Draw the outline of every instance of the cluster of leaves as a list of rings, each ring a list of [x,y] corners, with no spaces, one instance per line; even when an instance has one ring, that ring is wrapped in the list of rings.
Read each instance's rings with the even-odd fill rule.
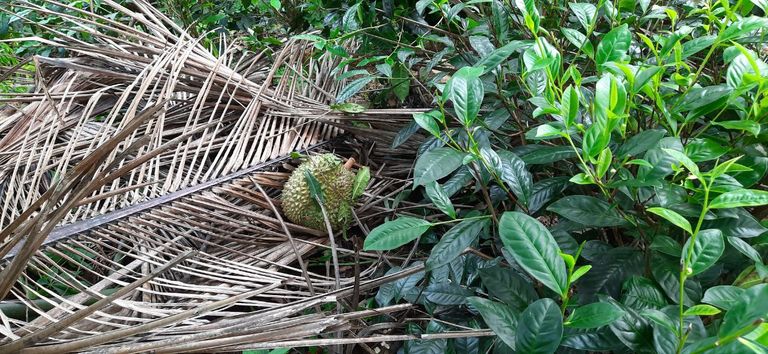
[[[428,200],[435,208],[411,209],[374,229],[366,238],[365,250],[411,249],[414,240],[425,254],[424,271],[383,287],[375,298],[379,306],[404,301],[420,304],[435,318],[425,328],[411,327],[412,333],[456,330],[449,323],[475,328],[490,326],[498,338],[410,342],[405,352],[512,352],[539,353],[592,351],[682,353],[768,352],[767,296],[765,255],[768,194],[764,183],[768,165],[765,126],[768,121],[768,68],[764,56],[768,22],[763,1],[663,2],[651,5],[649,1],[589,2],[480,1],[458,2],[422,0],[413,5],[383,1],[381,11],[374,4],[350,3],[328,37],[311,37],[319,47],[346,58],[341,64],[354,67],[340,78],[350,81],[337,100],[346,101],[374,80],[384,80],[398,99],[413,93],[412,85],[432,95],[434,110],[416,114],[394,144],[404,141],[421,129],[429,136],[418,151],[411,198]],[[360,56],[338,50],[348,37],[362,41]],[[397,38],[386,37],[390,31],[400,31]]]

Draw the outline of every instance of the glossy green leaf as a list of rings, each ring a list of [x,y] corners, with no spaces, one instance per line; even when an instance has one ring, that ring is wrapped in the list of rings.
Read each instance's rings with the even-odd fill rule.
[[[761,126],[756,122],[748,120],[736,120],[732,121],[715,121],[711,123],[714,125],[720,126],[726,129],[735,130],[747,131],[754,136],[758,136],[761,130]]]
[[[370,180],[370,171],[369,167],[365,166],[358,170],[354,180],[352,193],[353,199],[355,199],[363,195],[368,184]]]
[[[489,328],[506,344],[514,350],[516,346],[516,335],[518,324],[518,313],[513,310],[507,305],[478,297],[468,297],[467,301],[471,306],[478,310]]]
[[[307,184],[310,194],[312,198],[320,203],[324,203],[325,199],[321,184],[309,170],[305,170],[304,173]]]
[[[621,216],[616,209],[606,202],[595,197],[580,195],[566,196],[551,204],[547,209],[560,215],[570,220],[584,225],[591,226],[606,227],[623,225],[626,221]]]
[[[428,230],[433,225],[425,220],[407,216],[402,216],[394,220],[386,222],[371,230],[364,242],[364,249],[368,251],[377,250],[391,250],[406,244],[416,239]]]
[[[533,277],[558,294],[564,294],[567,289],[567,274],[565,264],[559,255],[560,251],[558,245],[549,231],[538,221],[527,215],[517,212],[505,212],[502,216],[499,223],[499,233],[506,250],[511,254],[517,263]]]
[[[414,113],[413,116],[414,120],[420,127],[436,137],[440,137],[441,133],[441,130],[436,119],[432,114],[426,113]]]
[[[476,63],[475,67],[483,67],[483,75],[497,68],[501,64],[507,60],[510,56],[516,52],[531,46],[530,41],[514,40],[495,50]]]
[[[689,266],[691,275],[696,275],[710,268],[720,257],[724,250],[724,239],[721,231],[716,229],[707,229],[699,232],[694,241]],[[683,248],[683,257],[687,257],[690,245],[690,238]]]
[[[607,325],[620,318],[624,315],[625,311],[614,304],[606,302],[596,302],[587,305],[576,307],[568,318],[565,325],[572,328],[578,328],[585,329],[601,327]]]
[[[501,179],[507,184],[514,195],[525,205],[527,205],[532,193],[533,185],[533,178],[522,159],[513,153],[503,150],[497,151],[502,163],[501,170],[502,170]]]
[[[434,181],[433,182],[427,183],[425,187],[427,194],[432,201],[434,205],[444,213],[452,218],[456,219],[456,212],[454,207],[450,199],[439,184],[438,182]]]
[[[659,216],[660,216],[674,225],[688,232],[688,234],[693,234],[692,228],[690,222],[681,215],[676,212],[672,210],[660,207],[653,207],[646,210]]]
[[[575,122],[576,117],[578,116],[579,106],[579,98],[578,94],[576,90],[573,86],[568,86],[564,91],[562,100],[561,105],[562,115],[566,128],[572,126]]]
[[[701,305],[696,305],[685,310],[683,314],[685,316],[712,316],[720,313],[720,310],[713,306],[704,304],[699,304]]]
[[[768,191],[757,190],[753,189],[741,189],[724,193],[712,200],[708,207],[714,209],[744,207],[759,206],[768,204]]]
[[[763,264],[762,258],[759,252],[748,243],[740,238],[736,237],[727,237],[728,242],[737,250],[744,255],[753,261],[753,262]]]
[[[718,37],[718,41],[725,42],[747,35],[759,29],[768,27],[768,18],[752,16],[750,17],[742,18],[735,23],[728,25]]]
[[[465,154],[451,148],[443,147],[430,150],[419,157],[416,163],[414,171],[414,186],[424,185],[447,176],[461,166]]]
[[[702,299],[702,302],[716,306],[719,308],[727,311],[737,304],[745,291],[745,289],[729,285],[719,285],[707,289]]]
[[[458,70],[450,80],[447,87],[450,87],[449,96],[454,105],[455,111],[463,125],[467,127],[471,126],[477,117],[481,105],[483,100],[484,92],[482,83],[479,78],[483,72],[483,68],[473,67],[465,67]]]
[[[618,149],[616,154],[618,158],[623,158],[627,156],[637,156],[657,145],[666,133],[664,130],[653,129],[651,130],[645,130],[631,137]]]
[[[528,305],[539,298],[531,283],[520,276],[514,271],[508,268],[497,265],[497,266],[481,269],[480,274],[483,286],[487,288],[490,295],[502,301],[517,311],[523,311]]]
[[[563,333],[563,327],[562,316],[559,307],[552,299],[544,298],[533,303],[522,313],[520,317],[516,339],[516,349],[520,352],[532,354],[546,354],[555,353],[560,344]]]
[[[428,269],[433,269],[450,262],[464,252],[477,238],[482,229],[488,225],[488,220],[482,219],[473,219],[471,220],[465,220],[457,224],[444,234],[438,243],[433,247],[429,257],[425,263]]]
[[[587,3],[568,3],[569,7],[585,31],[589,31],[590,28],[593,22],[596,17],[597,8],[593,4]]]
[[[738,300],[726,313],[724,317],[718,333],[718,337],[722,338],[738,331],[747,326],[751,325],[759,318],[764,318],[768,312],[768,285],[761,284],[745,290]]]
[[[521,156],[521,159],[527,164],[545,164],[559,161],[565,159],[571,158],[577,156],[573,149],[567,146],[537,146],[537,148],[526,154]]]
[[[597,47],[595,56],[595,60],[598,65],[602,65],[609,61],[616,61],[622,59],[628,50],[631,43],[631,33],[627,25],[625,24],[611,30],[611,31],[604,35]]]

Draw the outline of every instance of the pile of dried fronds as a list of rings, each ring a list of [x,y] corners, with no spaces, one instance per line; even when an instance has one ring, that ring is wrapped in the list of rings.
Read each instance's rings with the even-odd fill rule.
[[[251,53],[223,40],[216,57],[145,1],[135,1],[131,10],[107,0],[102,2],[120,14],[120,21],[51,1],[60,11],[25,1],[14,1],[15,6],[62,18],[94,39],[86,44],[55,28],[46,28],[58,37],[43,44],[67,48],[70,58],[36,58],[35,92],[0,97],[0,252],[0,352],[24,351],[37,353],[94,350],[109,352],[205,352],[278,347],[358,343],[412,338],[405,335],[376,336],[401,324],[370,325],[363,319],[407,309],[409,304],[374,310],[358,310],[361,294],[379,285],[421,271],[418,267],[377,278],[382,258],[329,242],[329,235],[285,222],[279,213],[279,190],[287,177],[288,154],[298,149],[313,153],[342,148],[341,156],[353,157],[376,172],[355,216],[361,234],[391,213],[394,196],[408,186],[409,159],[399,160],[383,144],[399,128],[392,122],[409,120],[409,110],[369,111],[352,116],[329,109],[340,83],[328,75],[338,63],[327,57],[312,58],[311,45],[290,40],[276,53]],[[321,251],[335,252],[350,263],[337,278],[331,268],[345,267],[329,262],[311,265],[308,256]],[[377,128],[368,140],[351,139],[335,147],[330,141],[343,130],[365,134],[361,124]],[[485,332],[456,332],[437,336],[489,335]]]

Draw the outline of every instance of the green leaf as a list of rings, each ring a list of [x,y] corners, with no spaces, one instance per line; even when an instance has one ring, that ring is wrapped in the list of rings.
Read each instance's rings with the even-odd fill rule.
[[[439,183],[435,181],[429,183],[425,185],[426,192],[429,197],[432,201],[434,205],[444,213],[454,219],[456,218],[456,212],[454,207],[449,197],[445,193]]]
[[[718,314],[722,311],[713,306],[704,304],[699,304],[701,305],[696,305],[689,308],[682,314],[685,316],[710,316]]]
[[[673,149],[663,148],[662,150],[672,157],[684,166],[693,174],[697,176],[701,175],[699,169],[696,163],[691,160],[688,156],[681,152]]]
[[[430,228],[432,224],[425,220],[406,216],[402,216],[397,219],[382,224],[373,229],[365,240],[364,245],[364,250],[368,251],[375,250],[391,250],[406,244],[416,239]]]
[[[595,197],[580,195],[566,196],[551,204],[547,209],[560,215],[572,221],[588,226],[606,227],[623,225],[626,221],[619,214],[616,209],[611,207],[608,203]]]
[[[591,26],[592,22],[596,17],[597,8],[593,4],[587,3],[568,3],[568,5],[577,19],[584,29],[585,31],[589,31]]]
[[[274,9],[279,11],[281,8],[282,7],[281,2],[280,0],[270,0],[270,4]]]
[[[571,283],[575,283],[579,279],[586,274],[592,269],[592,265],[583,265],[576,269],[573,273],[571,279]]]
[[[722,156],[727,153],[729,149],[721,145],[715,140],[707,138],[702,138],[689,141],[685,148],[685,153],[693,162],[698,162],[714,160]]]
[[[484,93],[482,82],[479,78],[483,72],[483,68],[473,67],[463,67],[456,72],[447,85],[450,89],[449,97],[454,104],[454,108],[460,120],[465,127],[470,127],[477,117],[479,111],[482,104]]]
[[[444,283],[432,283],[424,290],[423,295],[429,301],[435,304],[446,306],[452,306],[464,304],[469,296],[473,295],[473,291],[467,289],[455,283],[442,282]]]
[[[539,298],[531,283],[518,275],[513,270],[496,265],[492,267],[480,269],[480,274],[483,286],[487,288],[490,295],[497,298],[517,311],[522,311],[531,303]]]
[[[579,97],[577,92],[574,87],[569,85],[564,91],[561,104],[562,116],[564,120],[565,127],[567,128],[573,125],[578,114],[579,108]]]
[[[357,173],[353,185],[352,195],[353,199],[355,199],[363,195],[368,184],[370,180],[370,170],[368,166],[363,166]]]
[[[578,307],[572,312],[565,324],[567,326],[573,328],[588,329],[601,327],[609,324],[623,316],[625,312],[621,308],[614,304],[606,302],[598,302]]]
[[[666,220],[691,234],[693,233],[692,228],[690,222],[681,215],[676,212],[672,210],[660,207],[653,207],[646,210],[661,217]]]
[[[722,338],[740,330],[745,327],[751,325],[759,318],[764,318],[768,312],[768,287],[765,283],[746,289],[736,304],[727,311],[724,317],[718,333],[718,337]]]
[[[499,233],[505,247],[522,268],[547,287],[559,294],[564,294],[567,290],[567,274],[564,262],[559,255],[560,251],[556,242],[548,230],[538,221],[527,215],[517,212],[505,212],[502,216],[499,223]]]
[[[718,37],[718,42],[726,42],[744,36],[762,28],[768,27],[768,19],[761,17],[752,16],[750,17],[742,18],[735,23],[728,25],[722,33]]]
[[[664,130],[657,129],[655,130],[645,130],[631,137],[618,149],[616,154],[618,158],[622,159],[628,156],[636,156],[656,146],[666,133]]]
[[[546,354],[555,353],[561,342],[563,331],[562,315],[558,306],[552,299],[544,298],[533,303],[521,314],[517,332],[516,345],[516,350],[522,353],[535,354]]]
[[[309,189],[310,195],[314,200],[320,203],[324,203],[324,194],[320,183],[312,174],[308,169],[304,171],[306,181]]]
[[[610,148],[605,147],[598,157],[596,169],[597,174],[597,178],[601,178],[605,176],[611,165],[613,158]]]
[[[756,263],[763,263],[760,253],[752,247],[749,243],[737,237],[727,237],[728,242],[737,250]]]
[[[392,78],[390,79],[391,85],[393,92],[400,102],[404,102],[404,100],[408,97],[410,90],[411,75],[407,67],[403,63],[399,63],[393,67]]]
[[[668,255],[676,257],[680,255],[682,251],[681,245],[675,240],[665,235],[656,235],[653,240],[650,246],[651,249]]]
[[[353,96],[369,83],[375,79],[371,76],[367,76],[355,80],[345,86],[339,93],[336,99],[337,102],[343,102],[347,100]]]
[[[514,40],[499,48],[496,49],[477,63],[474,67],[483,67],[483,75],[495,69],[510,57],[515,52],[528,47],[531,45],[530,41]]]
[[[690,275],[696,275],[710,268],[720,257],[724,250],[724,242],[722,232],[716,229],[707,229],[699,232],[694,241],[690,262],[688,265],[690,269]],[[684,245],[682,257],[687,257],[691,239]]]
[[[420,127],[436,137],[440,137],[441,131],[435,118],[431,113],[414,113],[413,116],[414,120]]]
[[[627,306],[636,310],[655,309],[659,309],[664,307],[668,304],[665,296],[650,279],[638,276],[634,276],[627,280],[623,285],[623,292],[622,303]]]
[[[632,88],[632,92],[635,93],[640,92],[646,84],[648,84],[655,75],[660,72],[662,68],[658,66],[651,66],[640,71],[637,75],[633,84]]]
[[[699,87],[691,88],[684,97],[678,107],[676,112],[689,112],[685,121],[690,121],[721,108],[725,105],[732,90],[728,85],[714,85],[716,86]]]
[[[531,174],[526,167],[525,162],[512,152],[500,150],[498,154],[502,162],[501,168],[502,172],[500,177],[509,187],[514,194],[523,205],[527,205],[529,199],[532,193],[533,185],[533,179]]]
[[[631,34],[626,23],[613,29],[605,35],[603,37],[597,47],[595,59],[598,66],[610,61],[616,61],[622,59],[628,50],[631,43]]]
[[[733,130],[740,130],[748,132],[754,136],[758,136],[761,130],[761,126],[756,122],[748,120],[737,120],[735,121],[720,121],[722,122],[713,121],[712,124],[728,129]]]
[[[461,166],[465,154],[451,148],[443,147],[430,150],[419,157],[416,163],[414,173],[414,186],[424,185],[442,178],[448,175]]]
[[[484,219],[474,219],[463,221],[454,226],[448,231],[443,236],[438,243],[434,246],[426,263],[427,269],[433,269],[450,262],[463,253],[463,251],[473,243],[477,238],[481,230],[488,225],[488,220]]]
[[[473,307],[478,310],[486,323],[493,332],[506,344],[514,350],[516,346],[516,335],[518,323],[518,314],[509,307],[503,304],[482,298],[478,297],[470,297],[466,300]]]
[[[744,207],[759,206],[768,204],[768,191],[749,189],[742,189],[724,193],[723,193],[710,202],[709,208],[714,209]]]
[[[515,0],[515,4],[518,9],[524,15],[524,19],[527,26],[532,33],[538,33],[540,21],[540,17],[534,0]]]
[[[741,297],[744,293],[745,289],[729,285],[721,285],[712,287],[706,290],[702,302],[716,306],[727,311],[736,305]]]
[[[574,157],[577,155],[572,148],[567,146],[541,146],[537,145],[535,149],[533,149],[528,153],[522,156],[521,157],[525,164],[545,164],[559,161],[565,159]]]

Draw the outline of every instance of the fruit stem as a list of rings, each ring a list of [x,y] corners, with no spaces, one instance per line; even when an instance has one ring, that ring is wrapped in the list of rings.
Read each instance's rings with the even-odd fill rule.
[[[347,170],[351,170],[352,166],[356,163],[356,160],[353,158],[351,157],[345,162],[344,167]]]

